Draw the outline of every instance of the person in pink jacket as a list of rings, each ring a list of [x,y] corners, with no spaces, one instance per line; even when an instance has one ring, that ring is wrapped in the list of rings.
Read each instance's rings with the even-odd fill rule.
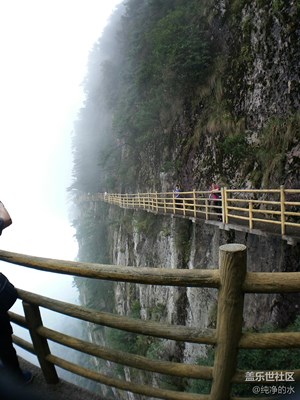
[[[218,216],[218,220],[221,221],[222,221],[222,206],[221,189],[219,185],[217,184],[212,183],[210,190],[211,194],[210,192],[209,198],[212,200],[214,207],[214,211]]]

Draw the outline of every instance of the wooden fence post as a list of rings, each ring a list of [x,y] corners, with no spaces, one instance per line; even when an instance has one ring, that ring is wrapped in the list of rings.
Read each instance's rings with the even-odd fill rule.
[[[223,201],[224,218],[224,221],[227,225],[229,221],[228,214],[228,194],[227,187],[225,187],[223,193],[224,196]]]
[[[142,207],[141,206],[140,199],[140,193],[138,193],[137,197],[138,195],[138,208]]]
[[[46,381],[49,384],[54,384],[60,382],[54,365],[48,361],[47,361],[46,357],[50,354],[50,351],[47,340],[39,335],[38,336],[37,329],[38,327],[42,326],[42,321],[40,313],[38,306],[27,303],[23,301],[23,305],[25,317],[28,325],[29,330],[33,345]]]
[[[205,219],[208,220],[209,218],[209,214],[208,207],[209,199],[205,199]]]
[[[225,223],[226,223],[226,213],[227,215],[226,210],[226,188],[221,188],[221,199],[222,203],[221,201],[222,211],[222,222]]]
[[[285,235],[285,199],[286,201],[285,196],[286,198],[285,193],[284,187],[282,184],[280,187],[280,198],[281,208],[280,206],[281,212],[281,234],[284,235]]]
[[[220,263],[220,278],[221,280],[218,299],[217,326],[217,343],[213,371],[213,377],[210,400],[230,400],[231,381],[236,369],[238,349],[238,345],[242,332],[244,295],[242,288],[246,274],[246,246],[239,244],[228,244],[220,247],[219,251]]]
[[[253,203],[250,199],[249,204],[249,228],[252,229],[253,229]]]
[[[173,214],[176,214],[176,206],[175,193],[173,193]]]
[[[196,201],[196,192],[194,188],[193,193],[193,204],[194,218],[198,217],[197,216],[197,212]]]

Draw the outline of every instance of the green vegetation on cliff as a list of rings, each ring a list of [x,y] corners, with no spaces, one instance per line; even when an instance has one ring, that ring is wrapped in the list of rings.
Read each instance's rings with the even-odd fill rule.
[[[162,189],[161,173],[168,174],[168,190],[178,181],[185,188],[199,187],[205,189],[213,179],[227,185],[250,185],[257,187],[284,184],[297,186],[299,159],[293,151],[299,142],[299,116],[297,112],[299,103],[297,76],[297,60],[300,56],[299,43],[295,26],[298,7],[268,0],[258,2],[255,6],[249,1],[232,1],[226,6],[221,2],[192,0],[188,2],[179,0],[129,0],[117,9],[105,31],[90,54],[88,74],[84,84],[87,98],[76,123],[74,142],[75,179],[72,188],[83,192],[106,191],[145,191]],[[285,45],[278,47],[278,40]],[[275,140],[270,139],[274,131]]]
[[[237,368],[242,371],[246,371],[251,373],[251,371],[277,371],[292,371],[298,368],[299,365],[300,349],[293,349],[293,352],[289,349],[240,349],[238,356],[238,361]],[[192,392],[201,393],[201,394],[210,392],[211,382],[202,380],[190,380],[190,388]],[[233,395],[251,396],[253,387],[258,383],[256,381],[248,384],[233,384]],[[214,349],[210,348],[207,356],[198,360],[199,365],[204,365],[213,366],[214,358]],[[292,325],[289,326],[284,330],[292,332],[300,332],[300,317],[298,317]],[[276,327],[269,324],[263,327],[260,331],[265,333],[276,331]],[[277,382],[274,378],[274,381],[270,380],[269,384],[275,387],[282,386],[283,382],[279,380]],[[291,382],[291,386],[294,386],[294,382]]]
[[[178,182],[184,190],[208,188],[212,180],[229,187],[254,188],[273,187],[283,183],[288,187],[300,187],[299,65],[300,57],[299,2],[235,0],[129,0],[119,6],[103,34],[90,53],[87,76],[84,83],[86,100],[74,128],[74,181],[70,189],[77,200],[83,193],[171,191]],[[176,267],[187,268],[191,255],[192,224],[183,222],[172,228],[147,213],[136,214],[133,210],[116,210],[105,205],[77,202],[74,221],[79,245],[79,260],[106,263],[121,259],[132,265],[138,264],[131,255],[137,254],[146,266],[151,266],[162,260],[154,252],[154,242],[167,238],[174,241],[173,256],[179,254]],[[130,351],[153,357],[159,353],[161,343],[146,337],[101,328],[113,346],[117,347],[124,342]],[[113,310],[114,295],[108,283],[85,282],[76,284],[82,285],[83,301],[90,307],[102,310]],[[138,294],[126,286],[124,314],[138,317],[140,304]],[[178,293],[176,308],[178,323],[186,323],[187,294],[183,291]],[[159,320],[166,310],[148,306],[147,317]],[[253,369],[262,356],[254,352],[255,357]],[[152,253],[142,246],[146,242]],[[177,349],[182,357],[182,348]]]

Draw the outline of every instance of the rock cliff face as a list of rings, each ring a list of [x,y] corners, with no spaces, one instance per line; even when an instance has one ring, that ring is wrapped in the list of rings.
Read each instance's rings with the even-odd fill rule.
[[[137,232],[134,224],[135,212],[128,211],[132,214],[133,222],[132,232],[124,234],[122,226],[114,234],[113,249],[122,249],[121,253],[116,251],[113,260],[113,264],[120,265],[129,265],[140,267],[205,269],[210,268],[218,268],[219,247],[226,243],[241,243],[246,245],[248,250],[248,271],[265,272],[273,272],[296,271],[300,270],[299,259],[300,244],[291,246],[279,237],[271,234],[264,236],[231,230],[227,231],[203,222],[194,223],[188,220],[166,216],[159,216],[153,215],[153,219],[159,218],[161,222],[158,231],[147,236]],[[137,299],[140,303],[140,317],[146,319],[152,318],[152,311],[158,305],[162,305],[161,315],[155,314],[156,319],[160,317],[171,323],[202,327],[215,326],[215,309],[217,294],[213,289],[186,289],[170,288],[166,287],[137,285],[135,290],[131,292],[132,298],[127,297],[129,291],[126,284],[116,284],[117,311],[124,315],[130,312],[130,302]],[[245,328],[260,328],[263,324],[271,322],[280,326],[285,326],[290,323],[298,313],[299,295],[286,296],[290,299],[286,303],[281,295],[247,294],[245,301]],[[188,232],[189,240],[188,244],[184,235]]]
[[[287,271],[300,271],[299,261],[300,245],[291,246],[275,235],[261,236],[235,231],[226,231],[204,222],[194,223],[190,221],[172,217],[147,214],[147,225],[141,226],[141,211],[118,210],[113,205],[110,210],[110,218],[117,217],[126,222],[111,230],[112,264],[142,267],[205,269],[218,267],[218,258],[219,246],[226,243],[244,243],[248,250],[247,262],[249,271],[266,271],[270,272]],[[118,283],[113,286],[117,314],[132,316],[133,304],[139,304],[137,318],[169,322],[175,324],[203,328],[209,327],[214,328],[216,323],[217,291],[213,289],[201,288],[184,288]],[[245,298],[244,311],[244,329],[258,329],[268,323],[283,327],[292,322],[299,313],[300,295],[291,295],[246,294]],[[159,359],[190,363],[196,363],[198,358],[206,354],[207,348],[203,345],[177,343],[169,340],[149,340],[144,345],[144,354],[154,356]],[[137,382],[149,383],[154,386],[161,384],[161,379],[157,376],[150,377],[146,374],[134,372],[129,368],[124,368],[124,373],[127,378]],[[115,399],[142,399],[144,397],[114,390]]]
[[[229,187],[252,188],[278,187],[279,183],[291,187],[299,187],[300,181],[300,83],[300,46],[299,1],[263,0],[208,0],[198,3],[202,14],[195,17],[197,28],[203,18],[209,25],[209,37],[216,54],[205,81],[183,96],[168,98],[168,107],[153,97],[147,109],[142,107],[157,88],[147,89],[147,68],[141,72],[139,63],[148,50],[139,39],[154,32],[134,36],[135,49],[125,48],[127,52],[136,54],[138,62],[130,61],[137,68],[130,74],[125,68],[126,81],[132,82],[125,91],[127,98],[118,103],[117,112],[110,103],[101,114],[97,112],[98,103],[93,103],[99,94],[92,90],[87,106],[88,124],[79,133],[78,151],[86,151],[77,159],[84,165],[94,163],[90,181],[95,183],[88,187],[85,175],[80,168],[77,184],[82,192],[107,190],[125,192],[170,191],[177,182],[186,190],[195,189],[206,190],[213,180]],[[89,243],[94,241],[97,248],[105,242],[106,261],[113,264],[148,267],[202,269],[217,267],[219,246],[226,243],[242,243],[248,247],[248,271],[299,271],[300,245],[291,246],[276,236],[259,236],[243,232],[221,230],[216,226],[142,212],[119,209],[112,205],[102,210],[96,207],[92,213],[93,224],[106,225],[104,234],[88,229],[89,236],[83,235],[80,245],[91,253]],[[138,285],[119,283],[114,285],[115,311],[120,314],[190,326],[214,327],[216,322],[217,294],[216,290]],[[245,299],[244,327],[257,329],[270,322],[283,328],[299,314],[299,295],[246,295]],[[198,357],[206,354],[207,347],[136,337],[129,342],[140,348],[142,354],[160,359],[195,363]],[[161,376],[150,378],[145,374],[125,368],[113,371],[117,375],[156,386],[161,385]],[[169,1],[136,2],[128,1],[131,7],[127,21],[131,28],[130,21],[138,15],[143,15],[143,7],[182,3]],[[99,79],[110,102],[117,102],[118,90],[106,90],[114,79],[113,71],[124,65],[112,65],[108,67],[110,80]],[[142,400],[141,396],[113,390],[113,399]],[[103,129],[103,136],[109,145],[100,149],[103,138],[97,133],[103,113],[108,121]],[[107,341],[110,332],[90,332],[93,341]],[[163,97],[172,90],[165,85],[172,70],[165,70],[166,77],[162,84]],[[142,94],[135,103],[132,93],[138,79],[143,83],[137,88]],[[145,21],[140,22],[139,33],[153,23],[150,17]],[[114,119],[114,129],[109,124],[124,103],[125,112]],[[113,370],[112,366],[97,363],[99,370]],[[103,149],[101,171],[95,161]],[[85,216],[77,221],[79,227],[85,226]],[[93,79],[97,82],[97,64],[93,68]],[[102,260],[98,249],[93,261]],[[159,110],[148,110],[159,103]],[[174,385],[174,379],[162,384]],[[94,139],[89,146],[88,134]],[[177,379],[177,387],[184,384]],[[120,136],[115,138],[118,128]]]
[[[291,187],[299,187],[299,147],[300,133],[298,127],[296,136],[290,137],[289,133],[295,123],[299,128],[300,81],[299,70],[300,46],[299,2],[293,1],[287,2],[273,1],[220,1],[215,4],[216,11],[211,28],[213,40],[219,45],[218,60],[210,77],[209,87],[200,92],[196,106],[186,101],[182,106],[183,110],[171,130],[174,136],[173,160],[180,160],[180,166],[176,174],[170,174],[169,181],[179,180],[183,187],[187,189],[197,187],[203,190],[214,180],[233,187],[273,186],[279,183]]]
[[[258,6],[258,2],[249,2],[242,10],[240,24],[240,38],[238,42],[247,54],[247,70],[240,75],[242,79],[232,87],[239,91],[234,93],[236,111],[243,112],[247,109],[247,118],[249,122],[249,127],[253,126],[257,130],[263,127],[267,119],[275,115],[283,115],[299,108],[299,71],[296,60],[300,57],[298,41],[299,33],[299,25],[297,21],[299,11],[295,0],[280,5],[279,2],[264,2],[264,6]]]

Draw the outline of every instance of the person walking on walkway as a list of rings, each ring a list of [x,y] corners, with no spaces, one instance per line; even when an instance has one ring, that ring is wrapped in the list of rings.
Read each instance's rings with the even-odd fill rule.
[[[182,202],[180,193],[181,191],[180,185],[179,187],[178,183],[175,187],[174,194],[175,199],[176,207],[180,207],[181,208],[182,206]]]
[[[214,207],[214,211],[218,216],[218,220],[221,221],[222,221],[222,201],[221,197],[220,186],[217,184],[212,183],[210,190],[211,194],[210,192],[209,198],[212,200]]]
[[[11,325],[8,311],[16,301],[18,296],[16,289],[9,281],[6,276],[0,273],[0,352],[1,368],[2,368],[20,383],[25,384],[30,383],[33,378],[32,374],[28,371],[22,371],[20,367],[17,355],[13,345],[12,336],[13,331]],[[12,221],[8,212],[1,201],[0,203],[0,236],[2,233],[3,229],[11,225]]]

